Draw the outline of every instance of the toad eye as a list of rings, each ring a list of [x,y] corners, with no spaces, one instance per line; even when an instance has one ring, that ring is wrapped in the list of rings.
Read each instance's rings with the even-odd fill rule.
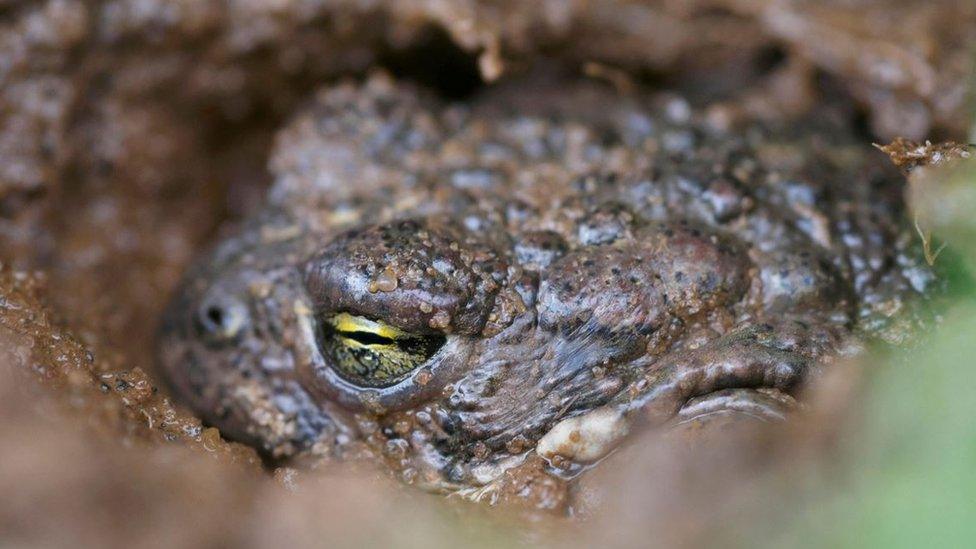
[[[411,334],[381,321],[339,312],[324,321],[320,335],[322,351],[330,358],[333,369],[342,377],[348,381],[364,387],[388,387],[400,381],[429,360],[445,342],[445,335]]]

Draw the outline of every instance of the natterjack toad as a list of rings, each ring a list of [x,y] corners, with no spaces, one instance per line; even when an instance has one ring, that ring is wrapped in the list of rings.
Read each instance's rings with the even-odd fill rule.
[[[800,384],[867,335],[898,341],[918,318],[909,305],[935,283],[902,220],[901,180],[884,159],[826,108],[817,120],[791,121],[778,128],[758,123],[718,124],[677,97],[625,97],[590,84],[554,85],[514,84],[463,104],[447,104],[379,75],[362,85],[346,84],[323,90],[279,135],[270,165],[275,178],[264,210],[192,268],[167,314],[159,345],[160,362],[178,396],[226,435],[256,445],[273,458],[380,459],[408,482],[446,491],[486,487],[526,460],[545,459],[556,482],[599,460],[642,425],[658,425],[721,412],[769,420],[784,417]]]

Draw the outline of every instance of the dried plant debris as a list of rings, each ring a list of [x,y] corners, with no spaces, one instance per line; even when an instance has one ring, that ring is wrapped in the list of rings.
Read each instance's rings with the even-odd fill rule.
[[[918,167],[929,166],[940,166],[958,159],[969,159],[973,154],[976,146],[950,142],[934,143],[930,141],[918,142],[902,138],[898,138],[887,145],[876,145],[874,146],[889,156],[894,164],[905,173],[910,173]]]

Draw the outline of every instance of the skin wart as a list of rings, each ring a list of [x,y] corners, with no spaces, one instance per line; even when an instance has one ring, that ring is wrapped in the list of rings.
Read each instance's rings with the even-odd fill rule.
[[[529,471],[522,495],[541,508],[565,505],[565,484],[645,426],[670,426],[716,417],[778,422],[794,408],[796,391],[840,355],[854,352],[867,337],[898,343],[926,316],[916,297],[930,293],[938,281],[920,258],[903,218],[900,176],[831,113],[777,127],[756,123],[714,128],[680,98],[620,96],[594,85],[511,84],[461,105],[444,103],[382,76],[325,89],[280,132],[270,164],[275,178],[264,210],[192,267],[166,314],[158,348],[159,361],[176,394],[212,425],[282,461],[377,460],[409,484],[483,500],[510,470]]]

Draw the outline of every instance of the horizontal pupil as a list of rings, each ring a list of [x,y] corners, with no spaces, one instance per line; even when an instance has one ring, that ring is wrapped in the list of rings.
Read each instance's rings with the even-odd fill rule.
[[[344,338],[350,339],[367,346],[372,345],[383,345],[388,346],[393,345],[410,354],[430,356],[442,344],[444,340],[443,336],[412,337],[397,339],[390,338],[376,334],[372,332],[358,331],[336,331],[338,335]]]
[[[337,332],[342,337],[354,340],[365,345],[387,345],[396,344],[396,340],[370,332],[359,331],[347,332]]]

